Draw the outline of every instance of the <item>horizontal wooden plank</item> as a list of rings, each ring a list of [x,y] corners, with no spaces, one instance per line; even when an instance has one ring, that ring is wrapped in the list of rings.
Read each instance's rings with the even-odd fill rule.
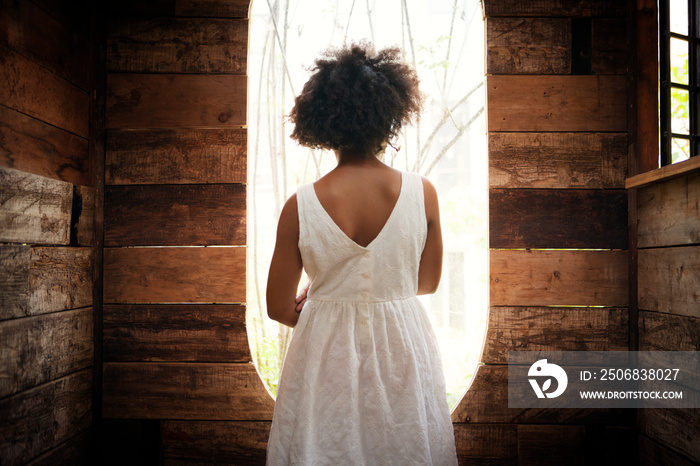
[[[678,245],[700,244],[700,173],[680,177],[642,188],[637,191],[638,241],[638,248]]]
[[[638,435],[639,455],[639,465],[644,466],[669,465],[678,466],[693,466],[698,464],[686,458],[685,458],[657,441],[650,438],[642,434]]]
[[[591,22],[591,71],[595,74],[613,74],[622,75],[626,74],[628,65],[627,33],[626,20],[623,18],[594,18]]]
[[[89,136],[88,112],[89,101],[87,92],[72,84],[48,70],[10,50],[0,46],[0,81],[5,83],[0,89],[0,101],[6,106],[60,128],[64,129],[84,138]]]
[[[107,80],[107,96],[106,100],[107,128],[161,128],[195,126],[214,127],[226,127],[246,125],[247,77],[242,75],[195,75],[149,74],[109,74]]]
[[[143,130],[108,131],[106,142],[106,165],[105,184],[178,184],[201,183],[247,183],[247,129],[228,129]]]
[[[566,16],[578,17],[599,16],[612,16],[623,17],[626,12],[626,3],[615,0],[544,0],[532,1],[512,0],[484,1],[485,17],[498,16],[551,16],[555,17]]]
[[[485,20],[487,38],[486,42],[487,64],[487,73],[492,74],[569,74],[571,70],[571,20],[567,18],[512,18],[495,17]]]
[[[511,424],[472,424],[454,423],[455,443],[459,464],[517,465],[517,425]]]
[[[585,426],[537,425],[517,425],[517,450],[519,466],[562,465],[584,465],[585,455]]]
[[[634,188],[640,188],[661,182],[688,175],[694,174],[700,172],[700,157],[692,157],[687,160],[668,165],[657,169],[652,169],[649,171],[632,176],[625,181],[625,186],[627,189]]]
[[[631,425],[634,419],[634,410],[626,409],[609,409],[603,408],[587,409],[569,408],[565,409],[523,408],[508,408],[508,377],[506,365],[479,365],[470,386],[462,399],[452,412],[452,420],[456,423],[468,423],[472,424],[487,423],[548,424],[584,424]]]
[[[627,194],[625,190],[563,190],[541,189],[489,189],[489,244],[491,248],[578,248],[601,249],[626,249],[628,241],[627,222]]]
[[[0,250],[0,320],[42,314],[69,309],[91,306],[93,302],[93,258],[92,249],[87,247],[32,247],[25,245],[1,245]]]
[[[85,246],[92,245],[93,241],[93,237],[95,214],[96,207],[95,204],[95,189],[90,187],[82,186],[75,186],[74,195],[73,220],[74,224],[72,227],[75,232],[75,240],[78,245]],[[79,212],[75,212],[79,208]]]
[[[252,362],[245,324],[245,307],[240,305],[105,305],[104,309],[103,328],[103,356],[106,361],[188,361],[213,362]]]
[[[112,363],[104,363],[103,380],[103,416],[110,418],[156,419],[224,420],[271,420],[274,402],[266,390],[252,363],[225,364],[209,363]]]
[[[4,106],[0,105],[0,166],[11,168],[79,185],[91,186],[95,183],[89,172],[88,159],[88,141],[83,138],[20,113]]]
[[[198,185],[160,185],[106,186],[104,212],[105,217],[104,234],[105,246],[136,246],[217,245],[246,245],[246,184],[200,184]]]
[[[26,464],[29,460],[58,445],[89,427],[92,420],[91,406],[92,394],[92,372],[90,368],[0,400],[0,457],[7,466]]]
[[[247,64],[248,20],[219,19],[169,18],[136,19],[128,18],[113,18],[110,23],[107,50],[107,71],[120,72],[192,73],[223,73],[246,74]]]
[[[0,43],[29,58],[83,89],[87,90],[88,80],[89,47],[86,47],[87,37],[71,29],[70,25],[63,23],[42,9],[33,2],[14,2],[4,2],[0,12]]]
[[[490,255],[490,304],[496,306],[544,306],[548,305],[577,306],[626,306],[628,301],[628,263],[626,251],[541,250],[491,250]]]
[[[654,249],[639,249],[638,254],[638,300],[640,309],[697,317],[700,317],[700,246],[685,246],[681,247]]]
[[[71,184],[61,181],[32,174],[9,168],[0,168],[0,241],[24,243],[63,244],[68,244],[70,240],[70,226],[73,192],[73,188]]]
[[[613,308],[609,309],[591,308],[511,307],[495,306],[490,309],[487,333],[481,359],[484,363],[497,364],[506,364],[508,360],[508,351],[626,351],[628,347],[628,309]]]
[[[626,112],[627,84],[625,76],[522,76],[495,75],[487,77],[488,131],[546,131],[623,132],[627,130]]]
[[[91,366],[93,355],[93,308],[84,308],[78,310],[74,310],[0,322],[0,339],[3,343],[2,357],[0,364],[0,398],[11,395],[35,386]]]
[[[64,442],[31,461],[26,466],[54,466],[59,464],[74,466],[94,466],[96,457],[95,445],[97,444],[95,432],[91,428]]]
[[[110,2],[110,14],[116,16],[169,16],[204,17],[233,18],[247,18],[251,0],[154,0],[147,2],[140,0],[125,0],[118,2]]]
[[[639,311],[639,351],[700,351],[700,318],[644,311]]]
[[[266,449],[271,423],[264,421],[163,421],[162,426],[162,440],[163,462],[168,465],[214,464],[257,465],[264,464],[266,457]]]
[[[242,247],[169,247],[165,248],[104,248],[104,303],[243,303],[246,299],[246,249]]]
[[[488,134],[489,157],[489,185],[493,188],[623,188],[627,171],[627,133],[542,133],[492,132]]]
[[[688,458],[696,464],[700,463],[700,444],[697,440],[700,436],[700,417],[697,409],[641,409],[637,410],[637,426],[639,432],[657,441],[675,452]]]

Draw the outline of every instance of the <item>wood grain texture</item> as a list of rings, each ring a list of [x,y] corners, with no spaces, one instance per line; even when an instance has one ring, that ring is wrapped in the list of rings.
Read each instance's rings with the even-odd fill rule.
[[[0,46],[0,81],[5,82],[0,88],[0,101],[6,106],[87,139],[89,133],[88,116],[89,99],[86,92],[48,70],[10,50]]]
[[[0,397],[8,396],[90,366],[93,358],[93,327],[92,308],[84,308],[78,310],[74,310],[0,322],[0,339],[3,343],[0,352],[0,391]]]
[[[246,184],[200,184],[198,185],[159,185],[107,186],[105,190],[105,225],[104,236],[105,246],[126,246],[229,245],[246,245]]]
[[[3,6],[0,10],[0,43],[27,57],[83,89],[87,89],[88,75],[89,47],[84,46],[87,41],[86,37],[71,29],[70,25],[61,22],[32,2],[26,1],[3,2]]]
[[[489,183],[491,188],[590,188],[624,188],[627,169],[627,133],[542,133],[492,132],[488,134],[489,157]]]
[[[679,466],[693,466],[698,464],[693,462],[654,440],[640,433],[637,440],[639,447],[639,466],[645,466],[668,465]]]
[[[627,251],[537,250],[490,250],[490,301],[492,306],[543,306],[547,305],[578,306],[626,306],[628,301],[628,274]]]
[[[479,365],[470,386],[462,399],[452,412],[452,422],[459,423],[479,424],[484,423],[548,424],[600,424],[630,426],[634,419],[634,411],[622,408],[616,410],[600,408],[594,409],[580,409],[508,408],[508,378],[506,365]]]
[[[261,421],[165,421],[162,425],[163,463],[171,466],[180,465],[203,464],[261,465],[265,463],[266,455],[266,449],[271,422]]]
[[[79,185],[92,186],[94,181],[89,172],[88,159],[88,144],[85,139],[0,105],[0,166],[11,168]]]
[[[489,244],[491,248],[578,248],[601,249],[626,249],[628,240],[627,223],[627,194],[625,190],[563,190],[541,189],[490,189],[489,194]]]
[[[700,351],[700,319],[692,317],[644,311],[639,311],[639,351]]]
[[[571,20],[567,18],[511,18],[493,17],[486,20],[486,59],[487,73],[492,74],[569,74],[571,70]]]
[[[455,444],[459,463],[474,465],[517,465],[517,426],[513,424],[472,424],[454,423]]]
[[[75,229],[76,241],[78,245],[85,246],[92,245],[95,216],[95,189],[90,187],[82,186],[75,186],[74,193],[74,199],[80,207],[80,214],[73,213],[73,218],[77,218],[77,223],[72,227]],[[74,210],[76,203],[74,202]]]
[[[487,78],[488,131],[544,131],[623,132],[627,131],[626,110],[627,83],[625,76],[514,76],[494,75]]]
[[[654,249],[642,249],[638,251],[638,291],[639,309],[689,316],[700,317],[700,246],[686,246],[681,247]]]
[[[170,247],[166,248],[104,248],[104,303],[244,303],[246,298],[246,249],[241,247]]]
[[[147,2],[140,0],[124,0],[119,2],[110,2],[109,9],[110,14],[114,16],[171,16],[200,17],[233,18],[247,18],[251,0],[154,0]]]
[[[585,455],[585,426],[527,425],[517,425],[518,461],[518,466],[561,465],[584,465]]]
[[[92,370],[86,369],[81,371],[0,400],[0,456],[3,460],[3,465],[11,466],[23,464],[42,453],[58,445],[89,427],[91,423],[91,410]]]
[[[73,188],[71,184],[61,181],[32,174],[9,168],[0,168],[0,241],[24,243],[59,244],[68,244],[70,239],[70,226],[73,192]]]
[[[109,74],[107,80],[106,110],[107,114],[106,128],[164,128],[189,126],[222,127],[240,126],[246,123],[247,77],[239,75]]]
[[[591,65],[591,69],[594,74],[609,74],[622,75],[626,74],[628,66],[627,31],[626,20],[623,18],[594,18],[591,23],[591,46],[592,50]]]
[[[25,245],[0,245],[0,320],[31,315],[30,305],[31,294],[30,285],[30,247]]]
[[[112,363],[104,363],[103,378],[103,415],[109,418],[204,420],[271,420],[274,402],[266,390],[252,363],[227,364],[207,363]]]
[[[511,0],[485,0],[484,5],[485,17],[500,16],[540,16],[549,17],[570,16],[575,17],[604,16],[623,17],[626,12],[625,4],[616,0],[543,0],[533,1]]]
[[[488,328],[481,360],[490,364],[506,364],[508,360],[508,351],[626,351],[628,347],[628,313],[626,309],[572,308],[530,307],[497,307],[490,308]]]
[[[156,18],[147,19],[115,18],[110,21],[107,51],[107,67],[110,72],[194,73],[220,73],[247,74],[247,54],[248,24],[247,20]]]
[[[231,362],[252,362],[245,324],[245,307],[240,305],[105,305],[104,310],[103,330],[104,360],[109,361],[168,361]]]
[[[696,244],[700,243],[700,173],[673,179],[639,189],[637,193],[638,239],[638,247],[642,248],[649,247]]]
[[[700,444],[697,440],[700,436],[700,416],[697,409],[637,409],[637,427],[639,432],[659,442],[675,452],[688,458],[696,464],[700,463]]]
[[[113,130],[108,132],[106,143],[106,169],[105,180],[106,184],[177,184],[200,183],[245,183],[247,179],[247,129],[187,129],[185,130],[133,130],[123,131]]]
[[[96,435],[91,428],[64,442],[29,462],[26,466],[52,466],[59,465],[84,466],[94,466],[96,456],[95,456]]]

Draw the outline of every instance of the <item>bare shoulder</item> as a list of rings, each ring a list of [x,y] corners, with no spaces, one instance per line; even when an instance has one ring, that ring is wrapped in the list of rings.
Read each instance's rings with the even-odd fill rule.
[[[421,176],[423,186],[425,210],[426,210],[426,215],[428,222],[439,220],[439,202],[436,188],[430,180],[424,176]]]
[[[285,203],[281,211],[279,220],[278,231],[281,233],[298,235],[299,230],[297,198],[296,193],[291,195],[289,199]]]

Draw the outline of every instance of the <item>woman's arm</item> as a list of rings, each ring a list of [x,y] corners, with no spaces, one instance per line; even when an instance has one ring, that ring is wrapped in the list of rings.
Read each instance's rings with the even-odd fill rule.
[[[293,328],[298,320],[300,311],[296,311],[297,303],[295,299],[303,268],[301,254],[298,247],[299,235],[299,227],[296,195],[292,195],[283,207],[278,224],[276,243],[269,271],[267,286],[267,313],[270,318]]]
[[[436,190],[432,183],[423,177],[423,183],[427,224],[427,234],[426,243],[421,257],[418,280],[418,288],[417,295],[435,293],[441,277],[443,249],[440,220],[438,199]]]

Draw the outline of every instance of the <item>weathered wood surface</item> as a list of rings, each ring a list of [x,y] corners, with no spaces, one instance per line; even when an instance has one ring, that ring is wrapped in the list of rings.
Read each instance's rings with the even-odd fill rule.
[[[490,303],[495,306],[543,306],[547,305],[578,306],[626,306],[628,301],[628,264],[626,251],[538,250],[490,250]]]
[[[1,245],[0,250],[0,320],[46,313],[89,306],[93,304],[92,288],[93,270],[93,257],[91,247],[32,247],[25,245]]]
[[[228,129],[147,130],[108,131],[106,143],[106,169],[105,180],[106,184],[177,184],[200,183],[246,183],[247,155],[247,129]]]
[[[534,133],[492,132],[488,134],[489,157],[489,183],[491,188],[606,188],[624,188],[627,169],[627,133]]]
[[[248,20],[216,19],[193,19],[163,18],[143,19],[115,18],[110,22],[107,62],[108,71],[127,72],[182,73],[223,73],[246,74],[247,63]]]
[[[639,311],[639,351],[700,351],[700,319],[692,317],[643,311]]]
[[[492,74],[569,74],[571,70],[571,18],[504,18],[494,17],[486,20],[486,56],[487,73]]]
[[[543,0],[533,1],[511,0],[485,0],[484,5],[485,16],[551,16],[555,17],[566,16],[578,17],[601,16],[623,17],[626,12],[626,4],[617,0]]]
[[[570,190],[534,189],[490,189],[489,194],[489,247],[494,248],[577,248],[600,249],[626,249],[628,240],[627,223],[627,194],[625,190]]]
[[[585,455],[585,426],[527,425],[517,425],[518,461],[518,466],[563,465],[584,465]]]
[[[141,363],[124,363],[110,362],[103,365],[103,416],[109,418],[216,420],[271,420],[274,402],[266,390],[252,363]]]
[[[247,77],[242,75],[228,75],[110,74],[107,79],[106,124],[108,128],[161,128],[191,126],[220,127],[242,126],[246,123]]]
[[[243,303],[246,299],[246,249],[241,247],[170,247],[166,248],[104,248],[104,303]]]
[[[70,239],[70,226],[73,192],[73,188],[71,184],[61,181],[32,174],[9,168],[0,168],[0,241],[24,243],[68,244]]]
[[[42,453],[56,446],[90,426],[92,418],[91,410],[92,372],[90,368],[81,371],[0,400],[0,456],[3,460],[3,465],[11,466],[23,464]]]
[[[698,439],[700,435],[700,416],[697,409],[675,409],[658,408],[654,409],[637,409],[637,426],[639,432],[661,443],[670,449],[688,458],[696,464],[700,463],[700,443]]]
[[[628,64],[627,33],[626,22],[624,18],[594,18],[591,23],[592,32],[591,37],[592,54],[591,61],[591,69],[594,74],[607,74],[626,75]]]
[[[94,466],[96,458],[95,446],[97,443],[95,434],[92,429],[88,429],[45,453],[28,463],[27,466],[52,466],[59,465],[82,466]]]
[[[628,347],[628,314],[626,309],[574,308],[528,307],[503,307],[495,306],[490,309],[487,333],[481,360],[490,364],[506,364],[508,360],[508,351],[626,351]]]
[[[88,112],[89,100],[86,92],[50,71],[10,50],[0,46],[0,82],[5,83],[0,88],[0,101],[6,106],[60,128],[64,129],[84,138],[88,137],[89,130],[88,119]]]
[[[104,309],[103,330],[103,355],[105,361],[188,361],[211,362],[252,362],[245,324],[245,307],[240,305],[173,305],[106,305]]]
[[[251,0],[157,0],[146,2],[139,0],[126,0],[118,2],[110,2],[110,14],[116,16],[174,16],[197,17],[236,18],[247,18]]]
[[[11,168],[79,185],[92,186],[94,182],[89,172],[88,161],[88,142],[83,138],[0,105],[0,166]]]
[[[108,186],[105,190],[105,225],[104,236],[105,246],[140,246],[215,245],[246,245],[246,184],[199,184],[197,185],[162,185]]]
[[[624,132],[627,130],[626,111],[627,85],[626,76],[540,76],[495,75],[487,77],[488,131],[587,131]]]
[[[83,89],[87,89],[88,75],[88,58],[89,48],[85,46],[86,38],[72,30],[70,26],[61,22],[30,1],[5,1],[0,9],[0,43],[29,58]]]
[[[517,426],[513,424],[472,424],[454,423],[455,444],[459,463],[473,465],[517,465]]]
[[[582,409],[508,408],[508,378],[506,365],[479,365],[470,386],[462,399],[452,412],[452,421],[456,423],[476,423],[561,424],[601,424],[626,426],[631,425],[634,419],[634,411],[629,409],[605,409],[601,408],[591,409]]]
[[[639,466],[646,466],[671,465],[676,466],[695,466],[698,464],[683,457],[667,447],[652,439],[643,434],[639,434],[637,439],[639,447]]]
[[[639,309],[655,311],[696,317],[700,317],[700,246],[685,246],[681,247],[652,249],[642,249],[638,251],[638,293]]]
[[[73,227],[75,230],[77,245],[86,246],[92,245],[95,215],[95,189],[90,187],[82,186],[75,186],[74,193],[74,210],[72,218],[75,220],[77,216],[77,222]],[[80,212],[76,214],[75,210],[76,202],[80,207]]]
[[[692,157],[686,160],[668,165],[629,177],[625,181],[625,186],[627,189],[636,188],[642,188],[656,184],[666,182],[673,179],[700,173],[700,158],[696,157]]]
[[[163,421],[162,426],[163,464],[171,466],[177,465],[210,464],[261,465],[265,463],[266,455],[266,449],[271,422],[258,421]]]
[[[652,185],[638,190],[637,195],[638,239],[638,247],[642,248],[649,247],[695,244],[700,243],[700,174],[693,174]]]
[[[0,322],[0,340],[2,344],[0,351],[0,371],[3,375],[0,379],[0,397],[8,396],[90,366],[93,358],[93,327],[92,308],[84,308],[78,310],[74,310]]]

